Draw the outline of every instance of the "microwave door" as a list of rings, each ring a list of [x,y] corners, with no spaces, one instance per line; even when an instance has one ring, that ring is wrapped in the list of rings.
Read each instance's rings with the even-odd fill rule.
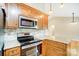
[[[35,21],[35,26],[37,26],[37,21]]]
[[[24,18],[21,22],[21,26],[29,27],[33,27],[34,25],[33,21],[31,20],[24,20]]]
[[[19,19],[19,27],[22,28],[35,28],[37,24],[37,22],[32,19],[34,18],[24,17],[21,16]]]
[[[29,26],[29,22],[27,20],[23,19],[21,21],[21,26]]]

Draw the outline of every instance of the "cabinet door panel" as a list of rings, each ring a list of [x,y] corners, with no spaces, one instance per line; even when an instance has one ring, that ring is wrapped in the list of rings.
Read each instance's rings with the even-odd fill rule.
[[[19,12],[17,8],[17,5],[15,4],[6,4],[6,8],[8,8],[6,10],[7,14],[6,21],[7,19],[6,24],[6,28],[17,28],[18,26],[18,12]]]
[[[39,18],[40,14],[41,14],[40,11],[36,10],[38,9],[31,8],[31,16],[35,18]]]
[[[48,17],[49,16],[45,15],[43,17],[43,28],[48,28]]]
[[[20,10],[20,15],[29,16],[31,15],[31,7],[22,3],[18,4],[17,5]]]
[[[40,19],[38,19],[38,29],[43,29],[43,21],[40,17]]]
[[[59,42],[58,42],[51,40],[47,40],[47,39],[43,41],[43,43],[42,47],[45,47],[43,48],[42,49],[42,55],[47,56],[66,56],[67,52],[67,46],[66,48],[67,44]]]
[[[38,28],[39,29],[43,29],[48,27],[48,16],[40,11],[27,5],[20,3],[21,4],[17,4],[17,5],[20,10],[20,15],[22,15],[30,17],[35,18],[38,20],[38,24],[37,22],[38,26],[37,24]]]
[[[20,56],[20,47],[16,47],[14,48],[8,49],[4,51],[4,56]]]

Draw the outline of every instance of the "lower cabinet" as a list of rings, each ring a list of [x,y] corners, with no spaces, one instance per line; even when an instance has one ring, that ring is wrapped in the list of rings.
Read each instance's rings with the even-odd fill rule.
[[[66,56],[67,54],[67,44],[56,41],[50,40],[44,40],[42,44],[42,55],[45,56]]]
[[[67,55],[70,56],[79,56],[79,41],[77,40],[78,41],[72,40],[69,44],[68,42],[67,49]]]
[[[12,48],[4,50],[4,56],[20,56],[21,55],[20,51],[20,47],[16,47]]]

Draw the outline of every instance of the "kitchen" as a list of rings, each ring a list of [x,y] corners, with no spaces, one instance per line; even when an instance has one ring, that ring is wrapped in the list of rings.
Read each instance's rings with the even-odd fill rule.
[[[53,3],[54,4],[48,3],[43,4],[45,3],[6,3],[4,4],[0,4],[0,55],[5,56],[70,56],[74,55],[78,56],[79,55],[78,51],[79,53],[78,46],[79,48],[78,33],[79,35],[78,28],[79,30],[78,24],[78,19],[79,21],[78,13],[76,16],[75,13],[77,13],[79,9],[78,10],[78,6],[79,4],[72,3],[70,4],[65,4],[59,3],[61,4]],[[70,8],[68,12],[67,8]],[[74,23],[77,22],[77,24],[71,24]],[[75,12],[73,9],[73,8],[76,10]],[[50,11],[50,14],[47,13]],[[59,5],[59,9],[58,7]],[[71,7],[72,6],[74,7]],[[52,11],[54,12],[51,12]],[[67,14],[68,13],[70,14]]]

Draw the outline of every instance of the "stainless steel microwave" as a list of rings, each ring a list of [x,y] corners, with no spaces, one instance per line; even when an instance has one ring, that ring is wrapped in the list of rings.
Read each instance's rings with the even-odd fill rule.
[[[19,28],[35,28],[36,30],[37,26],[37,19],[35,18],[27,17],[23,16],[19,16]]]

